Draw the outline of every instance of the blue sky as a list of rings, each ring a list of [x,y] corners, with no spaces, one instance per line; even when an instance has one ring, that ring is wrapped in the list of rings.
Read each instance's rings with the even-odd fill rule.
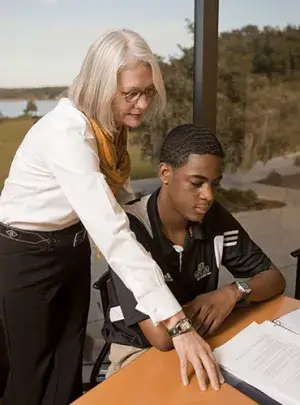
[[[185,18],[193,19],[194,0],[0,0],[1,23],[0,28],[0,48],[1,52],[0,73],[0,87],[24,87],[48,85],[68,85],[77,73],[83,58],[89,46],[101,32],[107,29],[124,27],[136,30],[146,39],[154,52],[164,56],[178,54],[177,44],[192,45],[192,39],[185,29]],[[220,31],[228,30],[248,24],[282,26],[289,24],[300,25],[300,0],[220,0],[220,12],[219,23]]]

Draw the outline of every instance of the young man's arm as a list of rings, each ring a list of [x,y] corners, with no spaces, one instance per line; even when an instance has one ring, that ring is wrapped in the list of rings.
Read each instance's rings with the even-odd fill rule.
[[[229,212],[219,205],[220,216],[224,219],[227,231],[224,232],[223,252],[222,263],[236,279],[243,278],[248,279],[247,283],[251,289],[251,294],[247,297],[247,302],[258,302],[263,301],[283,293],[286,285],[285,279],[277,267],[273,264],[269,258],[255,242],[250,237],[241,225]],[[242,298],[242,293],[240,293],[234,285],[225,286],[226,289],[232,288],[236,293],[237,302]]]
[[[183,307],[186,314],[190,314],[190,318],[194,320],[194,327],[201,336],[213,334],[232,311],[236,305],[243,297],[243,295],[234,284],[229,284],[223,286],[216,290],[196,297],[193,301],[187,304]],[[281,294],[285,288],[285,281],[279,270],[272,264],[270,268],[263,271],[247,281],[248,285],[252,291],[246,302],[260,302]]]
[[[276,266],[272,262],[268,269],[260,272],[251,278],[247,280],[247,285],[251,288],[251,292],[248,298],[247,297],[247,302],[259,302],[264,301],[275,296],[282,294],[285,290],[286,282],[282,274]],[[230,289],[235,290],[237,302],[242,298],[242,293],[236,289],[235,285],[229,284],[229,285],[222,287]]]
[[[142,331],[146,338],[152,346],[156,347],[158,350],[163,351],[167,351],[173,348],[173,342],[171,338],[167,335],[167,330],[165,326],[161,324],[155,327],[150,319],[147,319],[140,322],[139,321],[139,325]]]
[[[263,301],[283,293],[286,283],[284,278],[278,269],[255,243],[251,239],[247,233],[233,216],[218,204],[217,206],[219,217],[219,221],[224,224],[226,230],[224,234],[222,264],[232,273],[235,278],[246,278],[248,286],[252,289],[251,293],[248,297],[246,302],[258,302]],[[215,291],[198,296],[193,302],[187,304],[184,308],[185,312],[189,312],[191,317],[195,319],[195,327],[201,335],[212,334],[232,311],[238,302],[242,299],[243,295],[233,283],[222,287]]]

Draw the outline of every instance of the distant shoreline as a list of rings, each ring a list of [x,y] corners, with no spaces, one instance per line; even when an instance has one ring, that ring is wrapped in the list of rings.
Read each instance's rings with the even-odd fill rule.
[[[26,98],[0,98],[0,101],[22,101],[26,100]]]
[[[55,107],[59,101],[59,99],[51,98],[47,99],[38,97],[29,99],[17,97],[8,99],[1,97],[0,100],[0,112],[1,117],[12,118],[17,118],[23,115],[26,108],[26,106],[31,99],[34,103],[37,109],[34,113],[34,115],[41,116],[45,115]]]
[[[0,102],[15,101],[15,102],[22,101],[27,101],[33,98],[29,98],[25,97],[23,98],[0,98]],[[36,101],[49,101],[58,100],[55,98],[37,98],[32,100]]]
[[[26,88],[0,88],[0,101],[3,102],[7,101],[8,102],[17,102],[25,100],[25,101],[30,100],[39,100],[43,101],[56,100],[60,98],[67,90],[69,86],[60,86],[54,87],[50,86],[50,87]]]

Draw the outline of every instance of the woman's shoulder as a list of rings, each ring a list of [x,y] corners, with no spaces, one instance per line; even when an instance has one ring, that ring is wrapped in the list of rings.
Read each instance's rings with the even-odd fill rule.
[[[37,123],[37,128],[39,123],[41,130],[43,126],[51,132],[53,137],[53,132],[60,134],[60,137],[63,133],[67,134],[71,132],[83,136],[87,136],[91,135],[91,131],[90,127],[89,122],[85,115],[74,106],[68,98],[62,98],[51,112],[46,115]]]

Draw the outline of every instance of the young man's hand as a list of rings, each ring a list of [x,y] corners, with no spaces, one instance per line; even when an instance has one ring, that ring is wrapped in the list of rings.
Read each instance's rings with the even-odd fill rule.
[[[183,309],[186,315],[192,322],[195,329],[201,336],[213,334],[221,324],[233,310],[237,301],[241,298],[238,289],[233,285],[227,285],[217,290],[204,294],[200,295],[189,303],[183,306]]]

